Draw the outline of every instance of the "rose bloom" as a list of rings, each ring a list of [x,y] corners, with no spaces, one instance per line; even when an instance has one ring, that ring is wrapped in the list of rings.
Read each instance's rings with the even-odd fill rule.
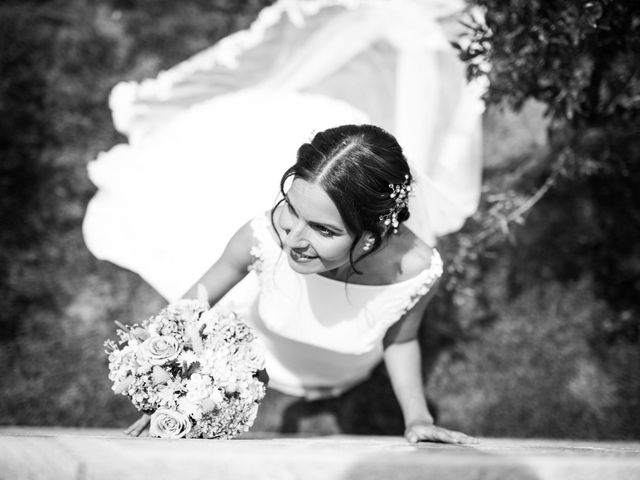
[[[162,365],[168,362],[176,359],[182,350],[182,347],[176,338],[169,336],[153,336],[143,342],[141,349],[143,355],[148,362],[154,365]]]
[[[241,345],[238,350],[238,354],[240,358],[240,362],[248,368],[254,371],[263,369],[265,361],[264,358],[264,345],[256,338],[250,343]]]
[[[160,408],[153,413],[150,420],[150,435],[154,437],[165,438],[180,438],[185,436],[191,429],[191,423],[187,415],[177,411],[164,408]]]

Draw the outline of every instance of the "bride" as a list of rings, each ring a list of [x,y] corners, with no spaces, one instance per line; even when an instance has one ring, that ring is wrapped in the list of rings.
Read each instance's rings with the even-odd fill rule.
[[[481,103],[477,86],[465,84],[463,67],[446,39],[446,21],[462,7],[462,2],[433,0],[355,1],[288,1],[280,1],[262,11],[250,29],[229,36],[214,46],[153,79],[117,85],[110,97],[115,126],[129,137],[129,144],[117,145],[89,165],[89,176],[99,189],[87,208],[83,231],[87,245],[96,256],[137,272],[170,302],[180,297],[223,256],[230,236],[250,218],[255,218],[278,201],[278,185],[282,172],[296,162],[295,150],[331,126],[350,124],[375,124],[394,134],[411,164],[410,177],[418,186],[410,202],[421,207],[400,230],[419,239],[425,245],[433,245],[437,236],[457,230],[476,207],[479,198],[481,165],[480,130]],[[226,295],[212,297],[247,315],[261,289],[260,275],[252,271]],[[313,397],[314,388],[295,389],[273,377],[271,387],[293,394]],[[305,202],[291,206],[290,194],[276,212],[281,220],[283,207],[305,210]],[[407,439],[447,438],[418,434],[407,421]],[[333,396],[345,389],[327,389],[329,380],[316,384]],[[301,265],[309,252],[291,248]],[[267,371],[279,372],[274,354]],[[349,279],[329,268],[326,274]],[[280,221],[281,232],[286,232],[286,222]]]

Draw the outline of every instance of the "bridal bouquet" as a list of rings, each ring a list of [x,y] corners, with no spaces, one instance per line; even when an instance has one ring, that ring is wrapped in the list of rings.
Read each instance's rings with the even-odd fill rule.
[[[157,437],[180,438],[231,438],[248,430],[255,420],[259,404],[265,393],[265,386],[258,376],[264,368],[264,356],[257,339],[249,327],[238,319],[234,313],[221,311],[215,307],[210,309],[198,300],[181,300],[172,304],[139,325],[126,326],[117,322],[119,341],[108,340],[105,344],[109,359],[109,378],[113,383],[114,392],[128,396],[137,409],[151,415],[150,434]]]

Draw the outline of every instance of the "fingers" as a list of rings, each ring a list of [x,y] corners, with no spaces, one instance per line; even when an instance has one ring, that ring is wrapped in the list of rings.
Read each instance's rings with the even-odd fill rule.
[[[404,433],[407,440],[411,443],[417,443],[420,439],[419,435],[416,433],[412,430],[412,429]]]
[[[126,429],[124,433],[131,436],[139,436],[143,432],[150,422],[150,415],[144,413],[139,419]]]
[[[463,433],[447,429],[433,425],[417,425],[407,429],[405,436],[410,443],[416,443],[421,441],[456,444],[474,444],[478,443],[478,440]]]

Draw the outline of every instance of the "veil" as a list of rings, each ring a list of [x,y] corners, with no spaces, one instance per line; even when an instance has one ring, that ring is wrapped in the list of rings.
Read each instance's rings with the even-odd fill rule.
[[[250,218],[270,208],[276,199],[280,176],[295,160],[295,151],[316,131],[346,123],[375,123],[395,135],[408,158],[415,181],[407,226],[430,245],[439,236],[459,229],[477,207],[481,183],[481,87],[465,82],[464,67],[446,38],[456,15],[464,6],[463,0],[280,0],[262,11],[249,29],[232,34],[206,50],[149,80],[118,83],[109,98],[115,127],[128,137],[129,143],[115,146],[88,164],[89,177],[99,189],[88,206],[83,225],[85,242],[94,255],[135,271],[170,301],[185,292],[218,258],[233,232]]]

